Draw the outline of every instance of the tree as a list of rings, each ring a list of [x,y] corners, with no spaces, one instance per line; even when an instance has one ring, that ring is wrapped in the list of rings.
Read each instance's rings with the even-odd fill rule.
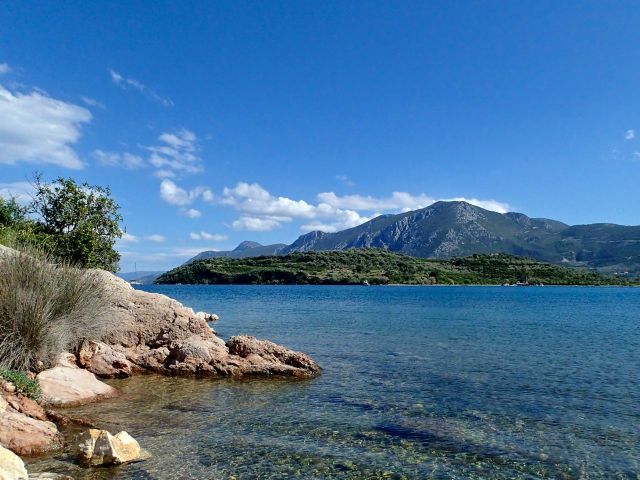
[[[0,197],[0,227],[13,227],[21,222],[25,221],[26,209],[18,204],[14,197],[7,199]]]
[[[100,268],[112,271],[116,270],[120,256],[114,248],[115,242],[122,234],[119,224],[123,219],[118,212],[120,207],[111,197],[111,192],[109,188],[76,183],[73,179],[60,177],[50,183],[43,183],[41,175],[36,174],[34,182],[35,196],[28,210],[37,216],[46,233],[52,236],[54,254],[85,268]]]

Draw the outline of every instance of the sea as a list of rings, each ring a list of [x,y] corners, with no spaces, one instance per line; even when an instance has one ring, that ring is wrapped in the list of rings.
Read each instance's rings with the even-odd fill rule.
[[[221,320],[212,326],[223,339],[241,333],[269,339],[312,356],[324,369],[318,378],[307,380],[267,379],[193,379],[146,375],[109,382],[123,392],[120,398],[68,410],[68,414],[87,418],[114,432],[126,429],[148,453],[149,459],[115,468],[84,469],[74,464],[70,454],[28,460],[29,471],[64,473],[80,479],[640,479],[640,288],[580,287],[249,286],[145,285],[136,288],[168,295],[195,309],[218,314]]]

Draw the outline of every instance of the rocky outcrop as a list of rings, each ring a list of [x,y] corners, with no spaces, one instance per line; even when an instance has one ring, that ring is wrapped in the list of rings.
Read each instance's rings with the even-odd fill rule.
[[[262,341],[249,337],[236,337],[225,344],[208,324],[207,320],[213,321],[216,317],[201,313],[196,314],[193,310],[166,296],[135,290],[126,282],[107,272],[95,271],[116,300],[113,306],[113,331],[102,343],[88,342],[79,350],[78,359],[80,365],[99,376],[108,377],[125,377],[137,372],[150,371],[173,375],[228,376],[259,375],[273,375],[299,377],[310,377],[318,374],[321,369],[312,359],[301,353],[292,351],[267,341]]]
[[[62,446],[61,437],[55,424],[47,420],[47,416],[43,408],[34,401],[22,395],[0,388],[0,444],[18,455],[34,455],[56,450]]]
[[[26,480],[29,478],[23,461],[13,452],[1,446],[0,447],[0,480]]]
[[[229,354],[241,358],[245,374],[258,375],[274,375],[295,376],[300,371],[311,372],[316,374],[320,372],[319,366],[309,357],[302,353],[293,351],[266,340],[260,340],[250,336],[233,336],[226,344]]]
[[[111,435],[107,430],[90,429],[82,434],[79,439],[76,456],[80,462],[90,464],[95,466],[106,465],[116,465],[138,460],[141,455],[141,450],[138,442],[134,439],[126,432],[122,431],[116,435]]]
[[[75,356],[67,354],[62,354],[58,364],[53,368],[45,370],[38,374],[36,378],[40,386],[43,402],[50,406],[70,406],[88,403],[116,396],[117,390],[97,379],[94,374],[86,370],[78,368],[75,364]]]

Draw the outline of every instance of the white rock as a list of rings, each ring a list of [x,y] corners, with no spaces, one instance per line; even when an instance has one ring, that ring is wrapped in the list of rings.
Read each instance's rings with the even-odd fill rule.
[[[141,455],[141,450],[137,441],[130,436],[127,432],[123,431],[114,436],[105,430],[90,429],[80,436],[77,451],[77,456],[80,461],[89,463],[93,465],[116,465],[140,459]]]
[[[97,379],[95,375],[90,372],[75,367],[57,366],[53,368],[46,370],[38,374],[37,379],[41,389],[44,402],[52,406],[63,406],[78,405],[116,396],[117,390]]]
[[[0,445],[0,480],[28,480],[28,474],[23,461],[14,453]]]

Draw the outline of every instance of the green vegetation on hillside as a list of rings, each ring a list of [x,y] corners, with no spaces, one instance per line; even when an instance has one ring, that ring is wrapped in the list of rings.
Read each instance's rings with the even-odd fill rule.
[[[118,212],[119,206],[111,197],[109,188],[76,183],[73,179],[61,177],[50,183],[43,183],[40,176],[36,175],[33,186],[35,190],[33,201],[27,206],[21,206],[13,199],[4,199],[0,197],[0,243],[7,246],[36,248],[63,260],[84,268],[101,268],[115,272],[120,256],[114,248],[116,239],[122,234],[119,224],[122,219]]]
[[[479,255],[443,260],[421,259],[374,249],[354,249],[350,250],[295,253],[283,256],[271,256],[239,259],[215,258],[197,261],[179,267],[160,276],[155,283],[168,284],[341,284],[421,284],[425,285],[444,284],[479,284],[490,285],[523,282],[531,284],[568,285],[623,285],[625,281],[600,275],[589,271],[567,268],[540,262],[526,258],[502,254]]]

